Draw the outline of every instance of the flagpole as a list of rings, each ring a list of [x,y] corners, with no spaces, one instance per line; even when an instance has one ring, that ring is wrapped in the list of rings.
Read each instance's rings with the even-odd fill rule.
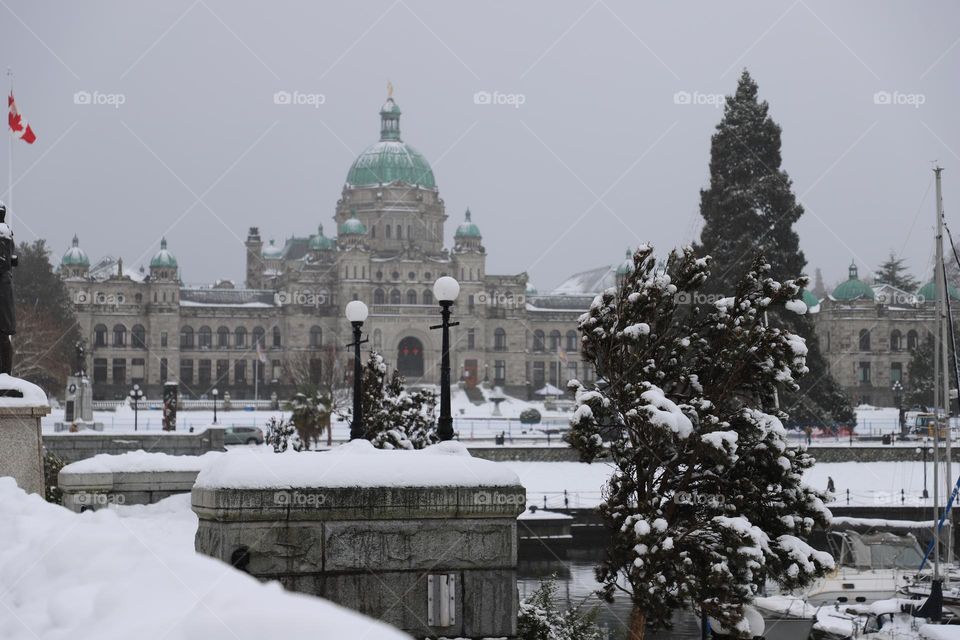
[[[12,219],[13,201],[13,131],[12,129],[7,132],[8,142],[8,181],[7,204],[7,225],[11,224]],[[11,67],[8,66],[7,70],[9,89],[8,96],[12,96],[12,80],[13,76]],[[9,112],[9,103],[8,105],[8,114]]]

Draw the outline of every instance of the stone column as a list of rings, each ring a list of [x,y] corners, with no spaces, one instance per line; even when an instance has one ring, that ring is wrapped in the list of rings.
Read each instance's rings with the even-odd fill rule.
[[[44,495],[44,476],[40,419],[51,411],[45,393],[38,387],[23,380],[2,374],[0,378],[0,458],[0,476],[12,476],[20,487],[28,492]]]

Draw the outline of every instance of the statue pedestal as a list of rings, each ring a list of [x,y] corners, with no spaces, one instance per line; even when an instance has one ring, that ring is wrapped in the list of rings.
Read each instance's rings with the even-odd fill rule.
[[[12,476],[21,489],[44,496],[44,473],[40,419],[51,411],[44,391],[33,384],[6,374],[0,374],[0,440],[3,444],[0,448],[0,476]]]
[[[103,431],[103,424],[94,422],[93,418],[92,395],[92,386],[89,379],[85,376],[71,375],[68,379],[65,391],[64,414],[64,421],[55,423],[54,428],[56,432],[69,431],[75,425],[77,429],[85,429]]]
[[[364,439],[328,451],[261,455],[230,452],[202,470],[192,491],[192,505],[200,520],[195,540],[196,551],[229,562],[262,580],[278,580],[285,588],[322,597],[388,623],[418,637],[477,638],[515,636],[518,607],[516,580],[517,546],[517,516],[525,509],[526,493],[515,474],[499,464],[472,458],[461,444],[448,441],[421,451],[377,451]]]

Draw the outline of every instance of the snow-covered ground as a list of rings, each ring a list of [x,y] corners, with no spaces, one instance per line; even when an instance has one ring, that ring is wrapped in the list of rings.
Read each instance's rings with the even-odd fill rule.
[[[218,638],[261,640],[265,638],[393,639],[408,638],[398,630],[323,600],[285,591],[277,582],[265,584],[217,560],[195,553],[193,543],[198,520],[190,508],[190,495],[177,495],[150,506],[115,507],[78,515],[19,489],[11,478],[0,478],[0,592],[3,596],[0,612],[0,639],[42,638],[50,640],[156,638],[175,640]]]

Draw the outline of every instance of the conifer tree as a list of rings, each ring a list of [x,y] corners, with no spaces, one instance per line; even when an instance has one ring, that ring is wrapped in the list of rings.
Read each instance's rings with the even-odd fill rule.
[[[919,282],[908,272],[903,258],[898,258],[892,250],[887,260],[881,264],[875,273],[875,284],[886,284],[897,288],[903,291],[911,293],[915,292],[919,287]]]
[[[816,525],[827,526],[830,516],[821,494],[801,483],[801,475],[814,461],[803,449],[788,448],[783,413],[776,408],[777,392],[797,388],[797,379],[806,372],[804,339],[786,329],[765,324],[765,310],[798,306],[805,279],[777,281],[765,259],[757,259],[727,297],[713,304],[699,305],[708,276],[708,259],[698,258],[692,248],[671,254],[663,267],[658,267],[651,247],[642,245],[634,256],[635,269],[617,287],[598,295],[580,321],[584,357],[596,367],[598,381],[590,386],[571,380],[577,403],[568,438],[586,462],[607,454],[614,468],[599,511],[612,539],[596,573],[607,599],[622,591],[632,599],[631,640],[641,640],[647,627],[668,626],[673,609],[691,606],[744,635],[743,608],[771,578],[792,589],[803,586],[833,566],[832,557],[809,547],[804,540]]]

